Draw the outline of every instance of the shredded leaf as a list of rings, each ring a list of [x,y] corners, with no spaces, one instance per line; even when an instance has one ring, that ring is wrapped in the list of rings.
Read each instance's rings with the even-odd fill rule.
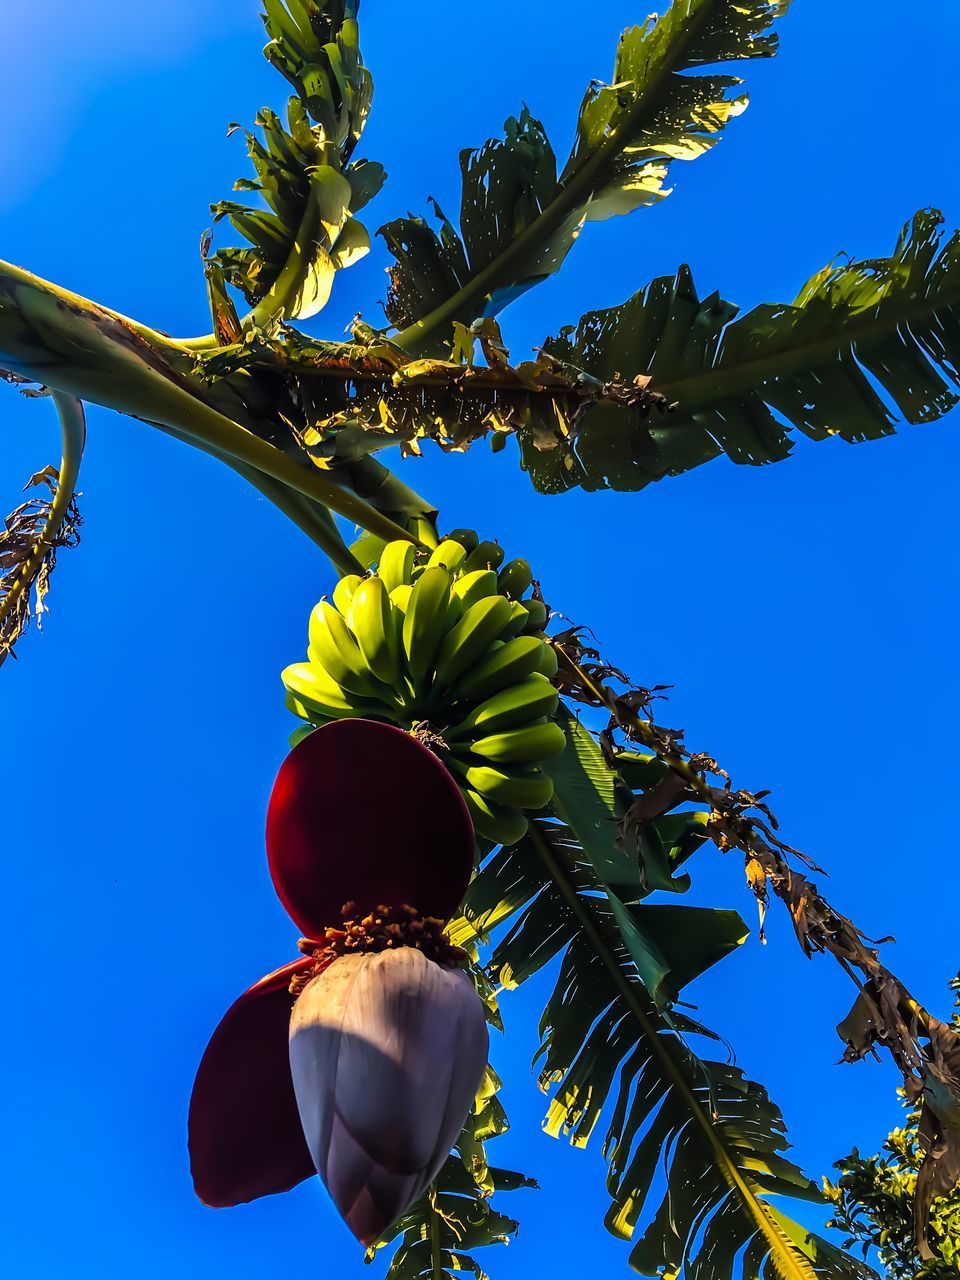
[[[504,136],[461,154],[462,190],[458,232],[434,203],[438,229],[413,215],[389,223],[380,230],[395,258],[387,307],[388,318],[401,329],[398,344],[421,353],[440,353],[450,342],[450,325],[492,315],[559,268],[585,223],[629,212],[662,199],[670,161],[695,159],[713,146],[726,122],[744,110],[747,100],[736,77],[702,72],[703,66],[773,56],[778,45],[771,24],[785,12],[790,0],[677,0],[664,15],[627,30],[619,42],[611,84],[590,84],[582,103],[573,150],[559,176],[553,151],[542,126],[527,109],[505,123]]]
[[[643,416],[634,410],[602,404],[585,413],[574,436],[553,449],[528,434],[523,440],[523,461],[539,491],[559,492],[572,487],[636,490],[664,476],[680,474],[725,453],[735,463],[758,465],[785,459],[792,450],[791,430],[817,441],[836,436],[853,443],[891,435],[899,421],[922,423],[937,420],[958,402],[960,356],[960,232],[942,240],[942,215],[927,209],[905,226],[891,257],[831,264],[810,278],[792,304],[763,304],[736,321],[736,309],[715,293],[701,301],[686,266],[676,276],[657,279],[620,306],[592,313],[545,344],[551,354],[600,380],[644,375],[669,409]]]

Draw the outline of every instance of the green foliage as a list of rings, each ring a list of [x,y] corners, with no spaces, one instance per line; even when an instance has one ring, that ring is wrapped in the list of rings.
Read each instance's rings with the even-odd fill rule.
[[[616,844],[617,822],[635,795],[607,765],[591,735],[570,716],[568,750],[553,766],[556,817],[537,817],[522,842],[491,854],[468,891],[464,920],[452,933],[456,941],[498,935],[486,968],[498,983],[512,988],[559,957],[559,976],[541,1020],[540,1085],[552,1095],[544,1128],[584,1147],[605,1114],[607,1127],[603,1148],[608,1167],[608,1230],[633,1242],[630,1264],[643,1274],[689,1274],[702,1280],[738,1275],[829,1276],[860,1280],[871,1272],[769,1206],[769,1194],[819,1200],[817,1189],[783,1154],[787,1144],[781,1115],[764,1090],[730,1064],[699,1058],[687,1043],[688,1034],[712,1034],[671,1005],[679,990],[743,941],[747,930],[735,912],[646,902],[652,891],[642,856],[632,856]],[[705,838],[702,813],[679,813],[652,820],[645,848],[658,852],[657,876],[674,893],[687,885],[675,872]],[[662,1159],[667,1161],[666,1187],[657,1178]]]
[[[315,540],[363,593],[362,647],[336,609],[315,630],[334,678],[289,679],[293,708],[309,725],[343,714],[377,714],[429,735],[444,698],[430,699],[439,646],[460,621],[439,613],[449,581],[415,627],[402,599],[383,602],[363,575],[388,543],[434,547],[436,510],[369,455],[398,439],[414,454],[423,438],[460,451],[492,430],[499,446],[513,430],[538,490],[636,488],[720,456],[756,465],[788,456],[792,431],[857,441],[886,436],[899,420],[929,422],[955,405],[960,346],[960,236],[941,245],[938,214],[918,214],[890,258],[832,264],[811,279],[792,305],[762,305],[742,318],[715,293],[701,302],[686,268],[552,338],[536,359],[513,366],[492,315],[559,269],[584,225],[662,200],[671,163],[704,155],[746,103],[739,80],[715,69],[775,53],[774,24],[789,0],[683,0],[621,36],[611,83],[587,88],[569,157],[561,168],[542,126],[525,107],[498,138],[461,154],[462,190],[457,221],[396,218],[381,230],[394,261],[387,310],[395,336],[356,322],[349,342],[308,339],[287,324],[324,306],[337,271],[368,251],[368,234],[355,216],[382,186],[381,166],[354,158],[373,92],[358,49],[356,0],[264,0],[268,58],[294,88],[283,118],[265,107],[246,139],[255,176],[236,183],[257,202],[220,201],[212,210],[246,241],[204,261],[215,333],[179,342],[0,263],[0,353],[15,374],[139,417],[227,462]],[[722,842],[763,800],[749,792],[695,791],[710,810],[668,812],[691,796],[651,805],[678,737],[660,732],[657,758],[621,752],[613,762],[574,718],[563,715],[566,746],[523,799],[506,797],[498,770],[484,766],[474,813],[484,855],[453,940],[482,947],[487,973],[476,978],[495,1023],[494,981],[508,989],[553,962],[559,975],[541,1021],[540,1084],[550,1096],[546,1130],[582,1146],[603,1127],[611,1232],[631,1240],[635,1269],[668,1277],[863,1280],[868,1270],[773,1207],[771,1195],[818,1200],[816,1189],[787,1157],[783,1118],[764,1090],[730,1064],[697,1055],[689,1040],[714,1035],[676,1006],[687,985],[745,939],[738,914],[649,898],[689,887],[683,864],[723,818]],[[507,1126],[493,1075],[432,1193],[396,1226],[392,1280],[481,1270],[471,1251],[514,1234],[517,1225],[489,1203],[493,1192],[531,1184],[523,1175],[489,1166],[484,1144]],[[916,1270],[906,1235],[923,1131],[912,1120],[877,1158],[843,1161],[835,1212],[854,1242],[881,1245],[902,1277],[956,1273],[956,1193],[934,1204],[931,1225],[941,1255]],[[58,521],[20,510],[2,570],[38,566],[36,528],[69,534],[73,480],[62,469]],[[956,1105],[958,1075],[927,1024],[927,1109],[942,1135]],[[547,612],[526,579],[511,605],[532,610],[517,627],[540,635]],[[458,665],[442,694],[478,674],[462,631],[444,659]],[[478,739],[468,723],[463,743],[516,753],[515,724]],[[621,727],[643,702],[636,689],[603,703]],[[24,595],[2,583],[0,602],[20,633]],[[368,530],[349,550],[326,507]],[[540,769],[542,725],[525,742]],[[528,784],[533,758],[507,761]],[[797,930],[804,947],[826,949],[822,936]],[[949,1177],[954,1164],[941,1159],[928,1185]],[[231,288],[254,309],[240,319]]]
[[[462,190],[458,231],[434,205],[440,229],[412,216],[389,223],[380,231],[396,260],[387,307],[389,320],[403,330],[397,341],[411,350],[440,352],[449,344],[452,321],[468,324],[484,315],[493,315],[525,291],[558,270],[585,222],[627,213],[662,198],[670,160],[694,158],[712,147],[726,122],[746,107],[736,77],[699,72],[705,66],[772,56],[777,43],[770,24],[785,11],[790,0],[678,0],[663,16],[627,30],[620,39],[611,84],[591,84],[582,102],[573,149],[561,173],[542,125],[526,109],[506,122],[504,136],[461,154]]]
[[[919,1134],[921,1108],[904,1102],[907,1112],[906,1124],[892,1130],[876,1155],[862,1157],[857,1148],[835,1164],[840,1173],[837,1181],[824,1183],[835,1210],[832,1224],[847,1234],[846,1248],[860,1246],[865,1257],[874,1250],[890,1280],[955,1280],[960,1272],[960,1186],[934,1200],[929,1213],[928,1238],[930,1257],[923,1259],[918,1245],[915,1224],[915,1198],[918,1171],[925,1155]],[[960,977],[951,983],[960,1003]],[[960,1029],[960,1006],[953,1019],[953,1025]]]
[[[456,1146],[429,1192],[392,1228],[388,1239],[368,1252],[368,1261],[373,1259],[381,1248],[397,1243],[386,1274],[386,1280],[439,1280],[453,1272],[470,1272],[479,1280],[486,1280],[485,1273],[472,1255],[475,1249],[508,1242],[518,1232],[519,1223],[492,1206],[491,1196],[538,1185],[526,1175],[489,1164],[484,1144],[508,1131],[509,1123],[497,1096],[501,1083],[495,1072],[488,1067],[473,1114],[469,1117]]]
[[[898,419],[913,423],[934,421],[957,403],[957,367],[960,362],[960,232],[942,243],[940,214],[924,210],[905,227],[891,257],[831,264],[810,278],[791,305],[763,304],[736,321],[736,309],[714,293],[701,302],[687,267],[653,282],[620,306],[589,314],[545,345],[551,353],[601,379],[641,377],[673,407],[642,416],[636,411],[602,404],[588,411],[574,436],[558,448],[543,449],[531,432],[523,438],[523,460],[538,490],[555,493],[574,486],[634,490],[666,475],[677,475],[725,453],[733,462],[756,465],[784,459],[791,451],[791,429],[818,441],[836,435],[852,443],[890,435]]]
[[[326,304],[336,269],[350,265],[369,250],[369,235],[354,216],[378,191],[385,177],[380,165],[366,161],[350,162],[366,121],[372,98],[372,80],[360,57],[356,17],[358,0],[265,0],[264,24],[270,39],[264,53],[296,89],[287,105],[285,122],[267,107],[255,117],[259,135],[245,130],[248,151],[256,176],[236,182],[236,190],[258,193],[269,208],[263,209],[225,200],[211,206],[216,221],[226,217],[250,247],[220,249],[206,265],[215,291],[220,278],[241,291],[249,304],[259,304],[251,323],[311,316]]]

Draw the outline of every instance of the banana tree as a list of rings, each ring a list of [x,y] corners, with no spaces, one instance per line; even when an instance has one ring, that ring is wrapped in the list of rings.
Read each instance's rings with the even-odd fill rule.
[[[611,1232],[631,1242],[630,1265],[643,1274],[863,1277],[864,1264],[773,1205],[771,1197],[819,1200],[818,1189],[786,1155],[784,1120],[762,1086],[710,1053],[715,1034],[677,1005],[683,988],[741,944],[748,931],[736,913],[682,905],[692,854],[710,846],[742,853],[747,886],[762,907],[780,898],[805,953],[831,955],[856,984],[856,1001],[840,1031],[849,1060],[883,1050],[921,1111],[925,1147],[916,1215],[922,1233],[931,1200],[953,1187],[960,1165],[960,1040],[886,966],[877,947],[808,878],[813,861],[784,841],[763,793],[736,786],[720,763],[655,720],[655,690],[636,687],[542,596],[534,571],[520,556],[505,563],[493,529],[448,530],[438,505],[409,488],[381,459],[386,450],[464,452],[483,439],[500,448],[515,434],[523,466],[539,493],[606,488],[634,491],[722,456],[752,466],[785,459],[794,435],[864,441],[941,416],[958,401],[960,234],[945,235],[935,210],[917,213],[886,258],[837,262],[812,275],[791,303],[764,304],[742,316],[716,292],[701,300],[688,268],[639,285],[624,303],[558,326],[529,361],[513,360],[497,318],[517,298],[557,272],[588,223],[634,212],[665,199],[671,165],[706,154],[747,102],[734,64],[773,56],[787,0],[681,0],[621,36],[610,81],[586,88],[568,158],[559,161],[542,125],[525,109],[480,149],[463,152],[459,216],[405,216],[379,228],[393,259],[383,329],[355,320],[348,340],[312,337],[297,326],[323,310],[340,273],[370,249],[361,213],[385,181],[381,165],[358,154],[373,84],[359,52],[356,0],[265,0],[266,57],[293,89],[281,114],[264,107],[245,136],[252,170],[212,212],[240,243],[202,246],[211,332],[177,339],[6,263],[0,265],[0,359],[11,382],[50,398],[62,428],[62,463],[33,477],[50,492],[17,508],[0,537],[0,662],[42,607],[58,552],[78,541],[77,487],[84,442],[83,402],[111,407],[213,456],[249,481],[327,556],[340,576],[335,594],[311,615],[306,662],[282,655],[297,761],[342,719],[393,724],[439,761],[476,838],[470,885],[435,913],[415,912],[416,931],[451,917],[431,956],[455,949],[493,1026],[499,996],[554,961],[559,975],[541,1020],[540,1081],[551,1096],[546,1128],[582,1146],[603,1126]],[[491,1198],[530,1180],[490,1164],[485,1144],[507,1127],[489,1069],[448,1161],[436,1171],[432,1146],[405,1193],[356,1232],[374,1250],[396,1242],[389,1270],[394,1279],[480,1269],[472,1252],[517,1230]],[[347,938],[372,951],[397,923],[400,899],[379,915],[309,916],[308,967],[257,986],[235,1009],[281,1000],[279,1021],[314,1039],[323,1020],[290,977],[320,983],[335,952],[342,975]],[[286,1075],[283,1119],[296,1129],[274,1178],[253,1160],[249,1181],[204,1194],[223,1205],[292,1185],[316,1166],[331,1181],[327,1151],[298,1129]],[[225,1161],[207,1102],[211,1058],[205,1058],[194,1097],[191,1143],[200,1194]],[[244,1046],[225,1019],[209,1051],[233,1070]],[[279,870],[274,883],[296,922],[299,897]],[[291,1081],[314,1079],[296,1050]],[[430,1141],[449,1138],[447,1116]],[[351,544],[344,521],[364,530]]]

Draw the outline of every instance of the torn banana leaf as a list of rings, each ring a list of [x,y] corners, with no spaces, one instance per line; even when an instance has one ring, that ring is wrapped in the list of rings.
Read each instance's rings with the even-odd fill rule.
[[[466,323],[494,314],[534,285],[557,271],[585,222],[629,212],[662,198],[670,161],[695,158],[711,148],[728,120],[741,113],[747,103],[738,78],[701,70],[705,67],[774,55],[778,43],[771,24],[785,12],[789,0],[677,0],[663,15],[626,30],[620,39],[611,83],[589,85],[582,103],[571,155],[559,174],[554,153],[540,122],[526,109],[505,123],[504,136],[461,154],[462,186],[458,230],[434,204],[437,226],[412,215],[389,223],[380,230],[395,260],[387,303],[387,316],[401,331],[397,341],[412,352],[437,354],[449,346],[451,321]]]
[[[920,211],[904,229],[891,257],[830,264],[806,283],[792,304],[763,304],[737,320],[736,309],[715,293],[701,301],[687,267],[653,282],[619,307],[593,312],[546,344],[548,352],[600,379],[642,377],[671,407],[646,413],[604,404],[589,408],[568,440],[557,442],[521,432],[523,464],[539,492],[558,493],[571,488],[637,490],[665,476],[680,474],[724,454],[737,464],[760,465],[785,459],[792,450],[791,431],[819,441],[836,435],[851,443],[883,438],[904,421],[918,424],[937,420],[958,402],[960,355],[960,232],[943,239],[939,212]]]

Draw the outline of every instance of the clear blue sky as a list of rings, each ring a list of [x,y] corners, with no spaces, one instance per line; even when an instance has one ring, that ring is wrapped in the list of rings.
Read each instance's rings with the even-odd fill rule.
[[[307,611],[333,579],[313,548],[234,476],[139,424],[93,409],[83,477],[84,541],[57,569],[48,623],[2,671],[4,834],[0,931],[7,1035],[0,1063],[0,1273],[13,1279],[219,1277],[248,1280],[313,1272],[360,1276],[361,1256],[317,1184],[235,1211],[207,1211],[193,1199],[185,1151],[185,1111],[196,1064],[216,1020],[246,984],[295,955],[295,932],[270,889],[262,849],[263,807],[289,728],[276,673],[301,650]],[[411,482],[442,504],[448,525],[478,525],[533,562],[555,607],[593,626],[608,652],[642,682],[675,684],[668,722],[687,726],[690,745],[715,752],[745,785],[771,787],[788,836],[833,872],[828,892],[873,934],[897,934],[889,959],[933,1009],[947,1010],[946,982],[960,962],[955,930],[956,510],[960,415],[867,447],[800,443],[791,461],[759,471],[720,462],[637,495],[535,496],[510,451],[415,463]],[[782,25],[782,56],[747,69],[753,105],[709,158],[674,169],[675,193],[658,209],[586,230],[562,274],[509,312],[506,330],[514,351],[688,260],[704,293],[716,287],[742,305],[785,298],[838,251],[887,253],[903,220],[928,203],[960,223],[960,184],[954,127],[959,14],[951,0],[805,0]],[[158,6],[107,0],[7,0],[0,78],[0,256],[175,333],[207,329],[197,246],[209,207],[245,169],[240,141],[224,141],[225,124],[283,99],[283,85],[261,60],[257,0],[166,0]],[[432,0],[401,6],[366,1],[363,45],[378,88],[365,148],[392,176],[367,220],[375,225],[434,196],[454,208],[458,148],[482,142],[525,99],[563,151],[586,80],[608,74],[619,29],[647,14],[642,0],[584,6],[567,0],[487,1],[478,12]],[[705,1019],[732,1039],[744,1068],[768,1085],[787,1115],[799,1158],[816,1177],[852,1145],[874,1145],[897,1116],[892,1068],[839,1065],[834,1028],[853,992],[825,961],[803,962],[777,909],[763,950],[754,939],[694,989]],[[511,1197],[523,1224],[518,1242],[486,1255],[495,1278],[626,1274],[626,1248],[604,1234],[601,1155],[575,1152],[539,1133],[543,1102],[528,1071],[545,981],[504,1000],[509,1037],[493,1050],[515,1127],[496,1155],[539,1176],[544,1190]],[[0,506],[10,509],[27,474],[56,457],[51,409],[5,390]],[[342,277],[319,330],[338,335],[358,309],[376,323],[386,254],[380,248]],[[753,912],[737,861],[706,850],[696,866],[698,899]]]

